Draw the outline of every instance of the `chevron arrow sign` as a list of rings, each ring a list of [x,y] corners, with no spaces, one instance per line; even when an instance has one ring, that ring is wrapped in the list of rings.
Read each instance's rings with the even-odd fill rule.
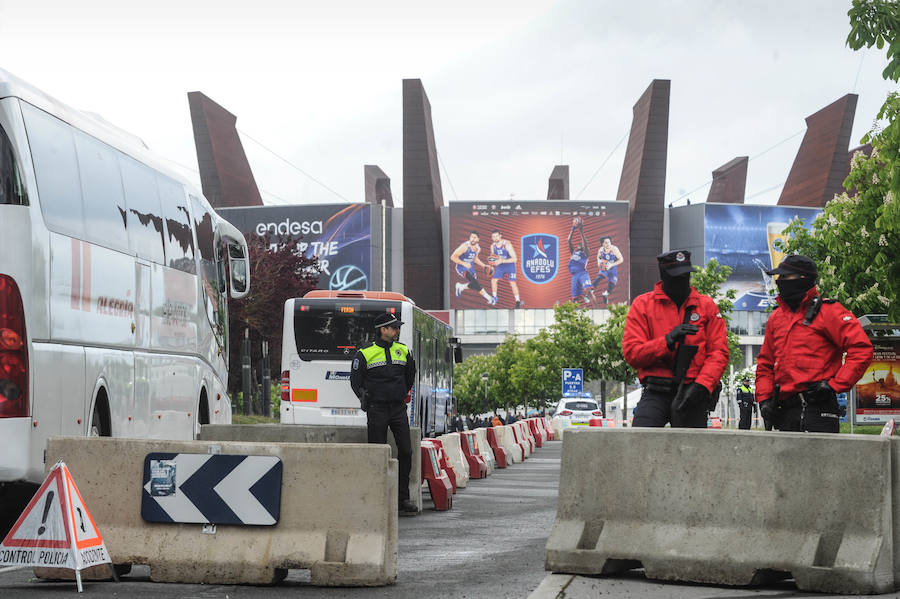
[[[141,515],[146,522],[254,525],[274,525],[279,521],[283,464],[276,456],[251,456],[241,455],[169,453],[147,453],[144,464]]]

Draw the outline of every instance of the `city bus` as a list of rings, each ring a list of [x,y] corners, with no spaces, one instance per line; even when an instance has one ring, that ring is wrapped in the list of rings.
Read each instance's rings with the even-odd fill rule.
[[[0,454],[0,492],[43,481],[46,438],[58,435],[192,439],[203,423],[231,423],[231,408],[226,393],[228,345],[227,295],[238,299],[250,292],[248,248],[241,232],[217,215],[198,189],[163,165],[140,140],[97,117],[68,107],[7,72],[0,69],[0,226],[3,242],[0,258],[0,436],[5,450]]]
[[[452,404],[452,377],[456,343],[450,326],[417,307],[413,301],[399,293],[389,292],[312,290],[302,297],[285,301],[282,356],[282,377],[280,419],[282,424],[366,426],[366,416],[350,386],[351,361],[356,352],[374,341],[376,333],[373,323],[375,317],[386,312],[397,315],[403,322],[399,342],[408,346],[417,366],[416,380],[410,395],[408,410],[410,426],[421,428],[423,437],[448,433]]]

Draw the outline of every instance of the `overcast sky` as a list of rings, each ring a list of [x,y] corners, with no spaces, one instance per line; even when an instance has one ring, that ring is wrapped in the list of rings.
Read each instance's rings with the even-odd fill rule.
[[[153,2],[0,0],[0,65],[75,108],[92,111],[142,138],[156,153],[187,168],[180,171],[199,182],[186,92],[200,90],[238,117],[238,128],[266,204],[364,201],[363,164],[377,164],[390,176],[395,202],[402,202],[402,78],[421,78],[430,99],[445,201],[544,200],[553,165],[569,164],[572,199],[615,200],[634,103],[654,78],[671,80],[671,92],[666,201],[706,200],[711,171],[737,156],[750,155],[747,203],[775,203],[801,141],[806,117],[848,93],[860,95],[850,147],[858,145],[892,86],[881,79],[885,53],[875,50],[853,52],[846,47],[848,0],[631,2],[590,0],[553,2],[536,0],[383,1],[159,0]],[[289,161],[325,185],[328,190],[281,160]]]

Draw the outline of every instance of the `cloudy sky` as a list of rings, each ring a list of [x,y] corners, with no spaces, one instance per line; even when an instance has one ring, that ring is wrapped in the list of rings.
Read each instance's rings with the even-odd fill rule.
[[[0,0],[0,65],[75,108],[92,111],[135,134],[187,176],[199,181],[186,92],[200,90],[236,115],[243,141],[266,204],[363,201],[363,164],[377,164],[391,177],[395,203],[402,201],[402,78],[421,78],[431,103],[445,202],[546,198],[547,179],[554,164],[569,164],[572,199],[615,200],[634,103],[654,78],[672,80],[666,201],[705,201],[712,170],[739,155],[750,155],[747,203],[775,203],[805,130],[804,118],[848,93],[859,94],[851,147],[867,132],[891,86],[882,80],[883,51],[851,52],[845,45],[849,0],[734,1],[460,0],[450,3],[419,1],[158,0],[154,2]]]

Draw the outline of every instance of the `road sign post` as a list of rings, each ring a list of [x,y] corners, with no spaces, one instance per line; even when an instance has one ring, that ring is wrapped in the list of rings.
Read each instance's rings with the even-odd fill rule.
[[[583,393],[583,369],[579,368],[562,368],[562,393],[564,397]]]

